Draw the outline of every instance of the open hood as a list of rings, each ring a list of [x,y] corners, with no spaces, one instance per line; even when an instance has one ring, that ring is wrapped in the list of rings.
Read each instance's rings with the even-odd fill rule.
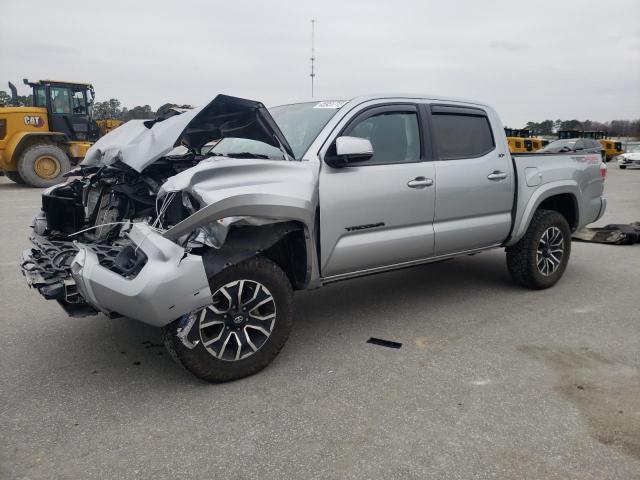
[[[153,120],[132,120],[117,128],[97,141],[88,151],[81,165],[107,165],[119,160],[139,172],[181,144],[197,150],[207,143],[229,137],[250,139],[266,143],[283,151],[285,155],[292,159],[294,155],[286,139],[264,105],[260,102],[224,95],[218,95],[206,106],[184,112],[170,117]]]

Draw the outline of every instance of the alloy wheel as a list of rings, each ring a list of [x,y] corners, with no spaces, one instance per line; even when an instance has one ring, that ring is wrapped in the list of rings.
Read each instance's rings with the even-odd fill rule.
[[[561,264],[564,253],[564,237],[562,231],[558,228],[553,226],[546,229],[542,235],[539,242],[536,253],[536,262],[538,270],[541,274],[548,277],[557,271]]]
[[[213,302],[198,313],[199,319],[199,333],[202,344],[209,354],[220,360],[235,361],[246,358],[254,354],[267,342],[273,331],[276,320],[276,305],[273,296],[264,285],[256,281],[244,279],[228,283],[218,289],[213,295]]]

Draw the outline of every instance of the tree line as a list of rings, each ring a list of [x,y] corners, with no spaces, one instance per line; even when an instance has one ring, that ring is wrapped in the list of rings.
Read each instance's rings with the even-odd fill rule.
[[[580,121],[576,119],[570,120],[563,120],[559,119],[554,121],[550,120],[545,120],[541,122],[528,121],[525,126],[535,135],[554,136],[559,130],[601,131],[605,131],[607,135],[614,137],[640,137],[640,119],[630,120],[613,120],[605,122],[601,122],[588,120]]]
[[[148,105],[143,105],[135,106],[131,108],[123,107],[118,99],[113,98],[106,101],[98,102],[94,102],[93,107],[92,115],[95,120],[108,119],[116,119],[124,122],[134,119],[150,119],[163,114],[171,107],[185,107],[185,106],[169,103],[164,104],[155,111]],[[33,106],[32,95],[28,95],[17,95],[17,104],[20,106]],[[3,90],[0,90],[0,107],[12,104],[10,94]]]
[[[640,119],[630,120],[614,120],[602,122],[588,120],[580,121],[576,119],[568,120],[545,120],[541,122],[528,121],[525,126],[535,135],[553,136],[560,130],[603,131],[614,137],[640,137]],[[162,115],[171,107],[188,107],[171,103],[165,103],[155,111],[148,105],[139,105],[131,108],[123,107],[118,99],[112,98],[105,101],[95,102],[93,106],[93,118],[97,120],[106,119],[117,119],[125,122],[132,119],[150,119],[158,115]],[[32,105],[32,95],[22,96],[18,95],[18,104],[27,106]],[[0,90],[0,105],[9,105],[11,97],[7,92]]]

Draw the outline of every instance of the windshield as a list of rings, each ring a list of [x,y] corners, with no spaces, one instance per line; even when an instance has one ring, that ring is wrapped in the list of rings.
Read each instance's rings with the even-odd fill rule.
[[[272,107],[269,111],[291,147],[296,159],[299,161],[321,130],[345,102],[341,101],[325,101],[323,102],[311,102]],[[259,141],[229,136],[219,141],[209,152],[210,155],[220,155],[243,158],[253,158],[284,159],[283,152],[272,146]]]
[[[627,153],[640,153],[640,145],[629,145],[627,148]]]

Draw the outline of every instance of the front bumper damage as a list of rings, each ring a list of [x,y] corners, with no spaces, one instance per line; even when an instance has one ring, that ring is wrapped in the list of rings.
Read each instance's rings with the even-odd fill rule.
[[[145,258],[145,263],[135,275],[125,276],[110,268],[109,258],[95,245],[66,242],[59,248],[66,253],[66,260],[57,269],[53,268],[54,262],[42,247],[52,243],[42,237],[32,237],[35,247],[23,253],[22,270],[30,285],[37,288],[47,298],[56,298],[70,314],[70,299],[89,308],[113,316],[125,316],[155,326],[161,327],[182,316],[207,305],[211,300],[211,293],[202,257],[188,253],[181,247],[164,237],[145,223],[134,223],[127,235],[131,247],[140,250]],[[54,289],[57,296],[47,296],[47,292]]]
[[[44,298],[50,300],[56,300],[71,317],[81,317],[98,313],[94,308],[87,304],[77,290],[76,284],[71,275],[70,264],[79,251],[78,247],[75,242],[62,240],[53,240],[34,232],[30,236],[30,240],[33,246],[22,253],[21,260],[21,270],[29,286],[37,289]],[[99,257],[102,264],[106,266],[113,265],[116,257],[122,247],[118,245],[109,246],[105,245],[92,245],[93,253]]]

